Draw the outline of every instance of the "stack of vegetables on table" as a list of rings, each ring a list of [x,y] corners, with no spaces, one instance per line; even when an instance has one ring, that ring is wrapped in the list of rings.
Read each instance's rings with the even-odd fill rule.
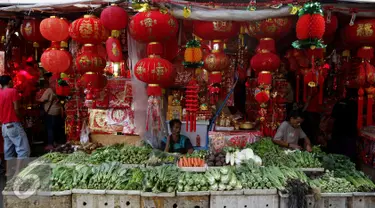
[[[131,190],[138,190],[146,192],[159,193],[167,192],[226,191],[245,189],[277,189],[288,193],[296,192],[300,194],[305,192],[305,188],[298,188],[299,184],[303,184],[312,190],[318,189],[320,193],[331,192],[370,192],[375,191],[375,184],[361,172],[356,170],[355,165],[346,156],[324,153],[317,147],[313,148],[313,153],[306,152],[285,150],[276,145],[269,139],[265,138],[242,149],[229,147],[218,153],[212,153],[208,151],[199,151],[183,156],[179,154],[170,154],[144,146],[137,147],[121,144],[103,147],[90,152],[78,150],[70,154],[55,152],[48,153],[32,162],[16,176],[12,180],[8,181],[5,190],[48,190],[59,191],[75,189]],[[327,170],[316,178],[308,177],[300,168],[323,167]],[[192,170],[186,167],[197,167],[203,172],[186,172]],[[37,177],[40,183],[34,183]]]

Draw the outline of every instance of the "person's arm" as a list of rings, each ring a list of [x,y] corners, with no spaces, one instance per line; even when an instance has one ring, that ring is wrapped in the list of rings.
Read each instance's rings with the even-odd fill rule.
[[[194,151],[193,144],[192,146],[191,142],[189,138],[186,138],[185,143],[185,148],[187,149],[187,153],[190,154],[192,154]]]
[[[162,145],[166,145],[164,147],[164,151],[167,152],[169,152],[170,148],[169,149],[170,145],[170,141],[171,135],[166,138],[166,142],[162,141]]]
[[[286,131],[286,127],[285,123],[282,123],[278,128],[276,133],[273,139],[273,142],[278,145],[282,147],[290,148],[289,147],[289,146],[288,142],[284,141],[287,138],[283,138],[284,136],[284,132]]]
[[[310,152],[312,151],[311,142],[310,140],[302,129],[300,127],[300,138],[304,139],[304,144],[306,151]]]
[[[43,103],[51,100],[52,91],[51,88],[47,88],[49,89],[45,90],[43,94],[40,99],[37,99],[37,101]]]

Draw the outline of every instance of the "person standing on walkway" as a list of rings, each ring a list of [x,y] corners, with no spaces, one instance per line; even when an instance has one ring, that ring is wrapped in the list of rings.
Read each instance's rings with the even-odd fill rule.
[[[19,102],[20,98],[16,89],[12,88],[13,85],[11,77],[7,75],[5,75],[0,78],[1,89],[0,90],[0,122],[2,125],[2,133],[4,141],[4,156],[6,161],[8,161],[17,158],[16,174],[19,171],[22,160],[28,158],[30,155],[30,148],[27,136],[22,126],[21,122],[21,117],[19,109]]]

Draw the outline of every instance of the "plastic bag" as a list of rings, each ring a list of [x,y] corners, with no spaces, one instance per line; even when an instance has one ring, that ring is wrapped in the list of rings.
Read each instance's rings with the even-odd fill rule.
[[[87,124],[87,121],[83,121],[85,122],[83,123],[80,137],[80,142],[83,144],[87,143],[88,141],[89,143],[89,136],[90,132],[89,128]]]

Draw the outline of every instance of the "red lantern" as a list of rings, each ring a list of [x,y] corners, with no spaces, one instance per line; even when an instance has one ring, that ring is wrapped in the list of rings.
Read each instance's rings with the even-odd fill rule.
[[[140,12],[133,16],[130,22],[129,27],[129,32],[132,37],[136,40],[140,42],[158,42],[167,40],[171,38],[171,37],[175,37],[178,31],[178,21],[171,15],[167,13],[163,13],[158,10],[153,9],[149,11],[144,12]]]
[[[279,39],[284,37],[291,31],[293,24],[294,26],[295,21],[293,17],[279,17],[277,18],[270,18],[263,20],[250,22],[245,25],[246,27],[245,32],[250,35],[248,36],[254,37],[258,39],[265,38]]]
[[[98,54],[106,60],[107,60],[107,58],[108,54],[107,56],[106,46],[105,48],[102,44],[98,44],[97,46],[96,44],[97,48]]]
[[[258,53],[252,57],[250,64],[251,64],[251,68],[256,72],[264,71],[268,71],[272,72],[278,69],[280,65],[280,59],[276,54],[268,52],[269,51],[265,51],[261,53]]]
[[[57,84],[56,85],[56,95],[61,96],[65,96],[65,97],[69,96],[70,92],[70,86],[61,86]]]
[[[238,22],[228,21],[194,21],[193,32],[196,36],[205,40],[221,40],[228,39],[235,36],[239,34],[240,29],[240,25]]]
[[[49,18],[47,18],[43,20],[40,24],[40,31],[43,37],[48,40],[51,41],[62,41],[66,40],[69,36],[69,24],[65,20],[57,18],[56,16],[52,16]]]
[[[323,37],[325,30],[325,22],[324,17],[320,14],[306,14],[302,16],[301,16],[297,22],[296,29],[297,38],[300,40],[311,39],[320,39]]]
[[[92,44],[97,44],[101,42],[106,40],[108,37],[108,32],[101,23],[99,19],[93,15],[84,15],[84,17],[76,20],[72,22],[69,28],[69,34],[72,39],[83,44],[91,43]]]
[[[225,70],[229,67],[230,63],[230,59],[229,58],[222,50],[222,42],[218,40],[214,40],[216,41],[213,41],[214,47],[216,43],[218,47],[219,48],[211,50],[211,53],[206,54],[203,59],[204,63],[204,67],[207,71],[212,72],[217,71],[221,71]]]
[[[268,71],[261,71],[258,75],[258,84],[262,86],[268,86],[272,85],[272,74]]]
[[[270,98],[269,94],[265,91],[261,91],[257,93],[256,92],[255,99],[259,104],[263,104],[268,102]]]
[[[256,53],[257,51],[257,53],[261,53],[263,49],[264,50],[265,50],[269,52],[274,53],[276,52],[275,43],[274,39],[270,38],[261,38],[257,47]]]
[[[86,87],[84,88],[102,89],[107,85],[107,77],[102,74],[95,73],[89,72],[87,73],[86,73],[82,76],[81,81],[82,85]]]
[[[60,46],[63,48],[68,48],[68,40],[70,39],[69,32],[70,22],[65,18],[59,18],[62,20],[68,25],[68,36],[65,40],[61,41]]]
[[[149,95],[153,95],[160,96],[161,94],[161,90],[159,86],[160,85],[169,81],[170,78],[174,76],[174,72],[172,66],[170,62],[164,59],[160,58],[160,55],[154,54],[147,54],[150,56],[147,58],[145,58],[138,61],[134,68],[134,73],[137,78],[145,83],[149,84],[148,93]]]
[[[121,44],[119,40],[115,38],[111,37],[109,37],[106,42],[106,50],[108,57],[111,62],[120,62],[123,60],[123,56],[121,46]]]
[[[121,30],[127,26],[128,20],[128,15],[126,11],[122,8],[117,6],[118,5],[111,5],[103,10],[101,13],[100,18],[101,23],[103,24],[105,28],[112,31],[112,36],[115,37],[119,37],[120,33]]]
[[[356,23],[352,26],[348,25],[343,29],[342,33],[342,37],[344,42],[349,45],[359,46],[368,45],[374,45],[375,39],[375,30],[374,32],[375,26],[375,19],[365,19],[361,20],[358,20],[354,22]]]
[[[39,25],[40,27],[40,20],[32,19],[25,19],[21,25],[21,30],[20,28],[21,33],[26,40],[34,42],[34,47],[39,47],[39,42],[43,41],[43,36],[41,35]]]
[[[88,72],[102,72],[106,65],[106,63],[105,59],[98,54],[97,50],[97,46],[96,46],[92,44],[85,44],[82,48],[82,53],[76,57],[76,66],[78,71],[82,74]]]
[[[55,73],[61,73],[66,71],[71,67],[72,61],[72,57],[70,53],[58,47],[53,47],[52,45],[52,47],[48,49],[42,54],[41,58],[41,62],[44,69],[50,72]]]

